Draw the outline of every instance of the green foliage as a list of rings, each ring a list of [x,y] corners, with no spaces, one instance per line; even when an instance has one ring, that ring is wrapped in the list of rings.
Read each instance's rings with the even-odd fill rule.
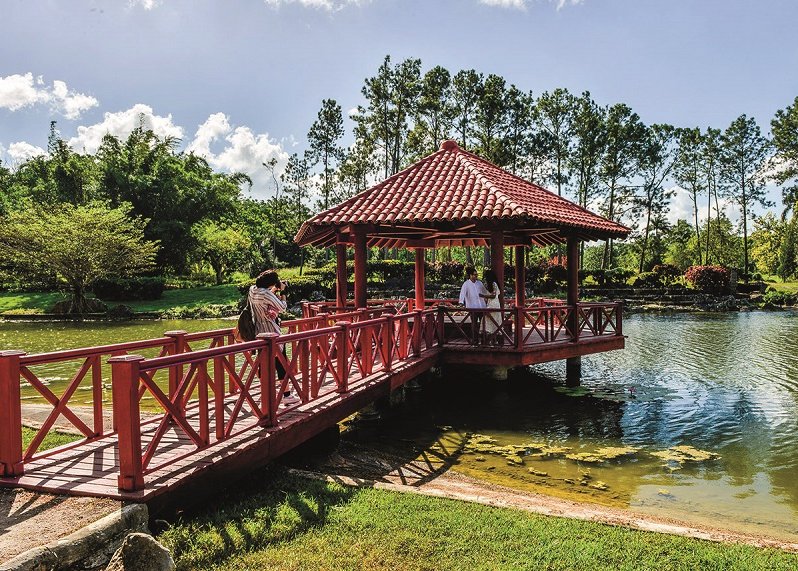
[[[642,272],[633,280],[632,285],[634,287],[639,287],[656,288],[662,286],[662,282],[659,275],[652,271],[653,272]]]
[[[66,202],[47,208],[39,205],[31,205],[24,209],[11,212],[0,225],[0,257],[33,280],[38,276],[52,274],[71,291],[73,298],[72,312],[82,313],[86,311],[85,293],[89,285],[101,279],[119,276],[128,276],[152,269],[158,243],[146,241],[143,236],[142,227],[145,221],[131,217],[129,204],[112,209],[101,203],[90,203],[84,206],[74,206]]]
[[[659,264],[653,267],[652,271],[658,278],[661,284],[667,286],[671,285],[682,276],[682,271],[676,266],[672,264]]]
[[[777,291],[770,288],[764,295],[762,300],[766,305],[777,306],[794,306],[798,301],[798,294],[781,291]]]
[[[709,266],[692,266],[685,272],[685,280],[695,288],[704,293],[715,294],[720,294],[727,293],[729,289],[730,275],[729,270],[723,267],[711,265]]]
[[[239,229],[232,226],[224,226],[211,221],[207,221],[194,227],[197,244],[197,252],[201,260],[208,262],[214,270],[216,285],[221,285],[234,268],[243,266],[251,247],[251,242],[248,236]]]
[[[136,277],[132,278],[111,280],[109,279],[102,279],[95,281],[92,285],[92,290],[97,297],[102,300],[107,301],[150,300],[156,300],[161,298],[165,288],[165,279],[161,277]]]
[[[798,96],[792,103],[782,110],[778,110],[771,123],[771,128],[776,155],[775,165],[778,169],[773,179],[779,184],[785,185],[791,182],[792,184],[783,188],[782,192],[785,214],[791,210],[795,210],[798,203]]]

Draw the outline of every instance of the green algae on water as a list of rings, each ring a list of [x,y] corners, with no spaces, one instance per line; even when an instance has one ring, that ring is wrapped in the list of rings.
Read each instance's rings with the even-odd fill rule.
[[[720,455],[715,453],[698,449],[691,446],[683,445],[669,448],[667,450],[650,452],[652,456],[658,457],[664,460],[664,466],[672,470],[680,470],[685,463],[697,463],[706,461],[719,459]]]
[[[592,452],[585,452],[566,454],[565,458],[579,462],[592,463],[599,463],[617,459],[622,457],[634,455],[640,449],[629,446],[623,446],[621,447],[605,447],[599,448]]]

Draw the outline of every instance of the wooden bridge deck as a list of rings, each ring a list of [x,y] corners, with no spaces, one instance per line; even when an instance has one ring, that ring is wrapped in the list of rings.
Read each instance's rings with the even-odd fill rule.
[[[276,427],[259,427],[256,416],[249,410],[243,410],[241,432],[228,439],[196,452],[192,441],[175,426],[171,426],[164,435],[153,461],[160,468],[145,474],[145,489],[127,492],[118,489],[117,478],[120,471],[117,434],[113,433],[76,447],[26,463],[24,476],[0,479],[0,486],[22,488],[49,493],[104,497],[126,501],[146,502],[174,488],[207,476],[215,471],[219,478],[238,467],[262,465],[360,409],[427,370],[436,362],[439,350],[432,350],[419,357],[409,359],[397,365],[391,373],[380,372],[364,378],[352,372],[348,393],[342,394],[331,391],[310,402],[278,410]],[[158,427],[158,418],[142,422],[142,439],[149,441]],[[194,429],[199,431],[199,408],[194,405],[189,407],[187,417]],[[230,415],[237,399],[236,395],[225,398],[225,413]],[[257,400],[260,396],[260,387],[256,385],[250,393]]]
[[[34,355],[13,351],[0,352],[0,485],[63,494],[98,496],[140,502],[170,495],[200,482],[206,488],[240,470],[262,465],[297,446],[439,363],[515,366],[561,359],[624,347],[620,304],[585,304],[576,306],[517,307],[500,311],[466,311],[441,306],[397,314],[380,308],[333,315],[323,314],[287,323],[286,335],[267,334],[252,342],[236,343],[230,329],[191,334],[171,331],[159,339]],[[22,449],[20,413],[20,384],[28,383],[54,408],[27,449]],[[53,450],[38,450],[43,440],[58,418],[66,419],[85,435],[85,440]],[[41,379],[38,367],[67,362],[77,363],[77,371],[64,392],[56,396]],[[111,363],[114,426],[110,432],[105,425],[102,399],[104,362]],[[93,419],[84,423],[70,407],[70,400],[79,388],[91,388]],[[302,398],[300,403],[283,408],[280,396],[289,389]],[[155,416],[140,411],[144,396],[161,411]],[[150,359],[137,355],[144,350],[161,351]],[[259,378],[274,379],[264,393]],[[480,326],[475,336],[472,320]]]

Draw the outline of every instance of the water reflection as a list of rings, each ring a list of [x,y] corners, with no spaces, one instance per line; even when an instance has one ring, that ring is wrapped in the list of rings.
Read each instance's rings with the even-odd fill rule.
[[[450,371],[442,382],[427,387],[418,399],[412,397],[383,420],[378,429],[356,426],[345,438],[379,450],[412,441],[408,451],[427,449],[442,454],[441,442],[449,442],[447,462],[465,473],[515,487],[581,498],[689,520],[782,537],[794,541],[798,535],[798,414],[798,356],[791,341],[798,333],[798,321],[793,313],[750,313],[717,315],[635,316],[624,321],[628,349],[584,358],[582,390],[568,391],[559,384],[564,375],[563,363],[545,364],[502,383],[475,379],[473,375]],[[545,458],[531,449],[522,453],[522,465],[500,454],[478,454],[468,450],[468,437],[476,434],[493,438],[497,447],[545,444],[569,448],[573,459],[602,447],[633,446],[640,451],[604,463],[571,460],[566,453]],[[668,462],[653,454],[684,445],[720,458],[702,461]],[[590,487],[597,480],[608,486],[606,492]],[[462,444],[455,452],[450,449],[454,441]]]

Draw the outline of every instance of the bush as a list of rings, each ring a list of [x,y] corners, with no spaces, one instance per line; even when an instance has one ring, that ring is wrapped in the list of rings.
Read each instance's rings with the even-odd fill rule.
[[[798,300],[798,295],[786,292],[769,289],[763,297],[762,300],[766,305],[779,306],[794,306]]]
[[[632,283],[633,288],[634,287],[653,288],[662,287],[662,282],[659,275],[655,272],[645,272],[641,273],[636,277]]]
[[[383,282],[387,282],[391,280],[401,280],[410,283],[413,279],[416,263],[396,260],[377,260],[368,263],[368,273],[370,278],[374,279],[378,279]]]
[[[729,292],[729,285],[730,273],[728,269],[721,266],[713,265],[708,266],[691,266],[684,274],[685,279],[688,283],[692,284],[694,288],[702,292],[717,295]]]
[[[657,275],[661,284],[666,286],[670,286],[682,276],[681,270],[676,266],[672,264],[658,264],[653,267],[652,272]]]
[[[290,304],[303,300],[307,300],[311,299],[314,292],[322,291],[326,289],[317,280],[312,277],[305,276],[290,278],[286,293]]]
[[[465,265],[457,261],[450,261],[446,262],[438,262],[431,265],[431,275],[432,281],[441,284],[455,284],[460,283],[466,279],[465,272]]]
[[[144,300],[153,300],[160,299],[165,288],[165,280],[161,277],[136,277],[136,278],[109,280],[98,280],[94,282],[92,289],[95,295],[102,300],[111,301]]]
[[[605,271],[605,281],[606,285],[626,285],[627,281],[635,275],[634,271],[621,268],[613,268]]]

